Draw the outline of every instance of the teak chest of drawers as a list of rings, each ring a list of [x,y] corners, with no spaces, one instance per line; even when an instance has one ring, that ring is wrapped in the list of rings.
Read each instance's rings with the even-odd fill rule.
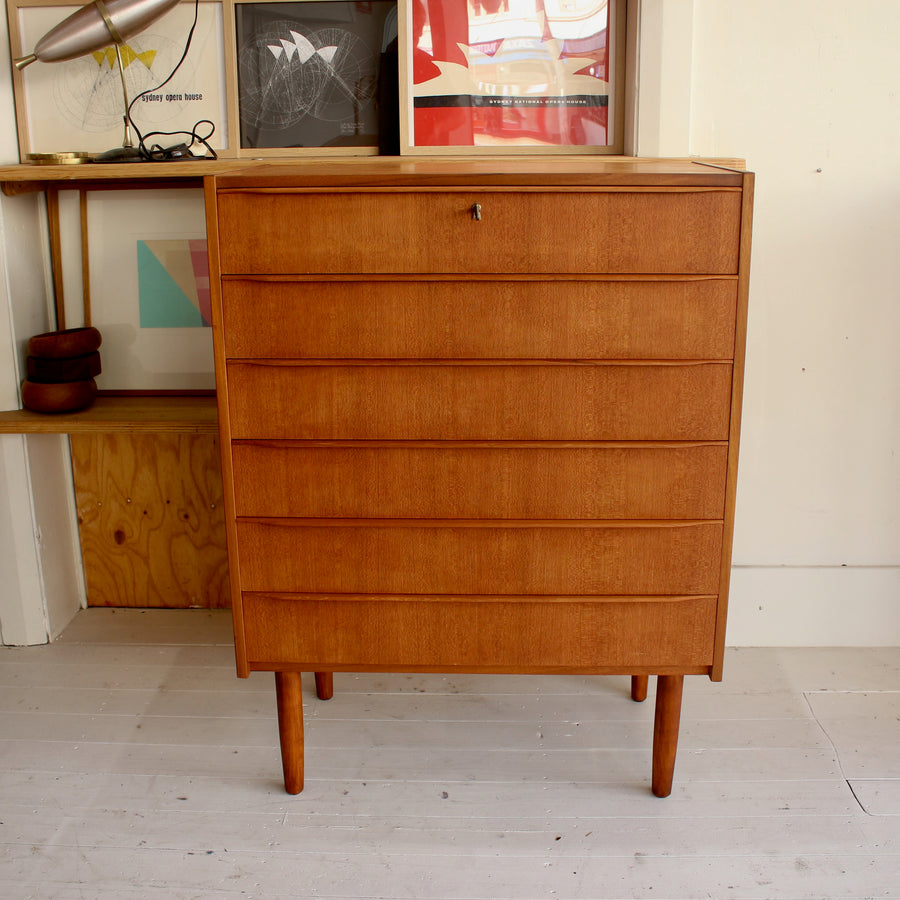
[[[286,789],[295,794],[303,785],[301,671],[315,671],[319,697],[330,697],[334,670],[630,674],[634,698],[644,699],[648,674],[658,675],[652,785],[660,797],[670,793],[685,674],[721,677],[737,460],[753,175],[701,163],[533,157],[513,160],[318,160],[206,179],[217,375],[238,673],[275,671]]]

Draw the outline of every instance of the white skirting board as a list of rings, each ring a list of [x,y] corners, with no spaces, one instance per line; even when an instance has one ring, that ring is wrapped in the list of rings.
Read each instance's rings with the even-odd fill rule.
[[[850,566],[828,567],[765,567],[735,566],[732,571],[727,637],[727,645],[745,647],[900,646],[900,567],[862,567]]]

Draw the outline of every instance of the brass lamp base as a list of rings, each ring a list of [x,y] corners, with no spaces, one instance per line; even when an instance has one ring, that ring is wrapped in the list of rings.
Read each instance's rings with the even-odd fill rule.
[[[136,163],[148,161],[137,147],[131,147],[124,146],[117,147],[94,156],[91,161],[95,163]]]

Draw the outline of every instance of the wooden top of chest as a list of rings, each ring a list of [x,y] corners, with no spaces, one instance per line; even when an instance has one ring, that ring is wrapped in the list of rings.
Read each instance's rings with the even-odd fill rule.
[[[578,187],[626,186],[671,187],[740,187],[744,181],[741,161],[656,160],[618,157],[548,157],[414,158],[382,157],[267,163],[216,174],[213,182],[218,189],[272,189],[296,187],[343,187],[516,186]]]
[[[205,178],[224,188],[298,186],[306,184],[311,186],[474,185],[533,185],[562,186],[619,185],[741,187],[745,165],[740,159],[656,159],[639,157],[524,155],[517,156],[419,157],[300,157],[259,160],[245,159],[198,160],[140,164],[18,165],[0,167],[0,186],[7,196],[49,189],[112,189],[178,187],[199,187]]]

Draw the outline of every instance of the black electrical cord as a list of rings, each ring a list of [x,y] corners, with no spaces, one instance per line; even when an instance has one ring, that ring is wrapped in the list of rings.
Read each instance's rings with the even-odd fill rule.
[[[202,144],[208,153],[203,158],[217,159],[217,154],[208,142],[215,131],[215,123],[205,119],[196,123],[190,131],[158,132],[149,132],[145,135],[138,129],[131,115],[133,105],[144,96],[158,91],[173,78],[187,57],[198,21],[199,7],[199,0],[194,0],[194,18],[180,59],[166,79],[154,88],[146,89],[134,97],[126,110],[126,117],[138,140],[138,148],[143,158],[149,161],[164,161],[177,159],[194,158],[189,149],[197,143]],[[148,139],[154,137],[172,137],[185,134],[190,139],[190,143],[164,148],[157,143],[147,146]],[[197,133],[201,125],[209,125],[209,131],[204,135]]]

